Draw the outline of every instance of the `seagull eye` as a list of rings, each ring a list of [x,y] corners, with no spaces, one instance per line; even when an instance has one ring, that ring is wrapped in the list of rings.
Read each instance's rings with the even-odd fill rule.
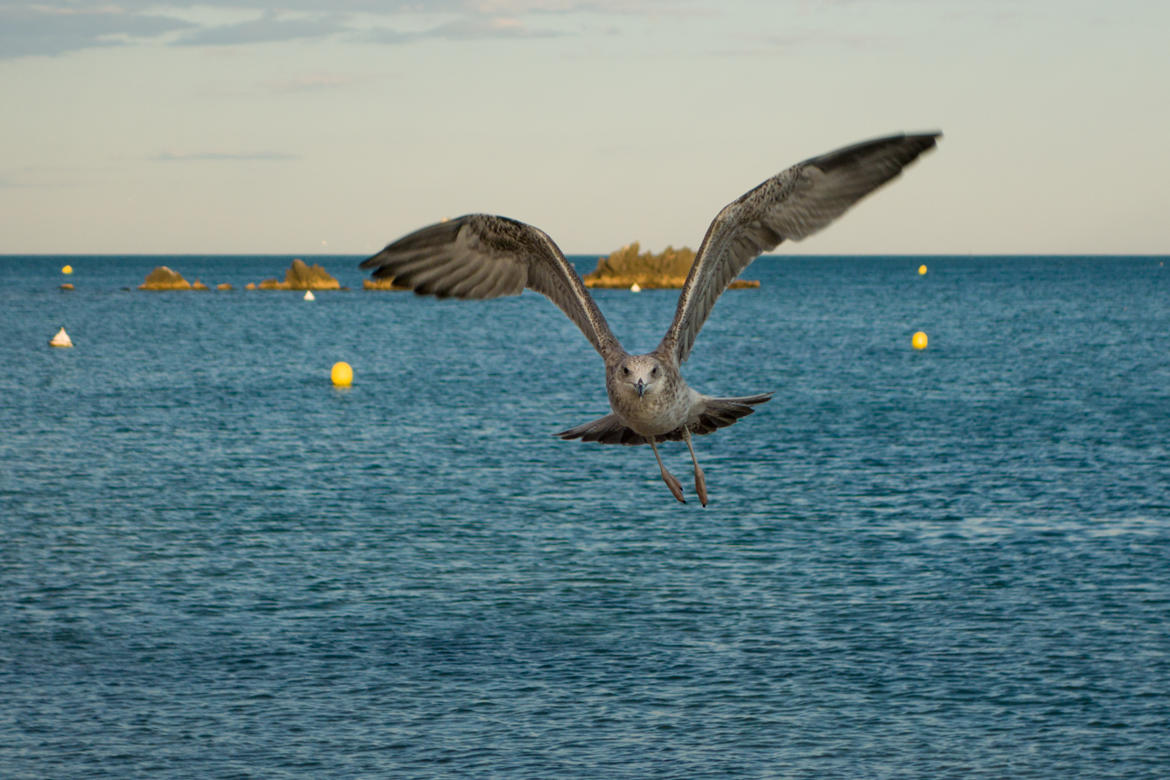
[[[622,368],[624,376],[629,376],[631,372],[628,366],[623,366]]]
[[[651,375],[655,377],[658,373],[658,368],[659,367],[656,366],[652,367]]]

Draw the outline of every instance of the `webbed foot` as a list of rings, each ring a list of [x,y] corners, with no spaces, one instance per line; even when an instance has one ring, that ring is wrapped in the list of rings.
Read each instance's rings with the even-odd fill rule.
[[[695,488],[702,506],[707,506],[708,502],[708,497],[706,488],[704,471],[696,464],[694,472],[695,482]]]
[[[672,474],[664,469],[662,471],[662,477],[676,499],[682,503],[686,503],[680,481]]]

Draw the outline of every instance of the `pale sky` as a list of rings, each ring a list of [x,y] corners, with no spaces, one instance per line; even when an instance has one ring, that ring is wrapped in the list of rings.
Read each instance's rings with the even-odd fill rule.
[[[541,226],[570,254],[605,253],[635,239],[648,249],[697,244],[721,206],[790,164],[855,141],[898,131],[943,130],[940,147],[822,233],[777,253],[1170,253],[1170,3],[1163,0],[427,0],[269,0],[0,2],[0,253],[373,253],[389,241],[424,224],[475,210],[503,214]]]

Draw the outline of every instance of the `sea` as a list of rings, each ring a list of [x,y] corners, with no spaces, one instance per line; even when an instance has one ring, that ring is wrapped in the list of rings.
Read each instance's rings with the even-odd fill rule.
[[[561,441],[551,434],[608,413],[601,361],[571,322],[539,294],[464,302],[362,290],[358,256],[311,256],[350,290],[316,292],[245,291],[244,284],[282,275],[294,256],[0,256],[0,777],[14,778],[1170,778],[1170,257],[762,257],[744,274],[761,288],[729,291],[718,301],[683,372],[692,386],[711,395],[776,394],[747,419],[694,441],[711,498],[706,509],[694,498],[689,457],[681,442],[661,446],[689,501],[673,500],[648,449]],[[654,348],[674,313],[675,290],[594,292],[614,331],[632,353]],[[232,291],[146,293],[136,288],[158,264]],[[329,374],[339,360],[353,366],[353,386],[333,387]],[[63,326],[74,347],[48,346]],[[597,259],[572,258],[584,273]]]

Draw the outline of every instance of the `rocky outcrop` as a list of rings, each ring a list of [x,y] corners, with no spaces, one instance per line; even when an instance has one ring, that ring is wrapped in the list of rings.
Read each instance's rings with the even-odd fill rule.
[[[166,266],[159,266],[150,272],[138,289],[143,290],[188,290],[192,288],[191,284],[181,276],[182,275]]]
[[[286,274],[283,282],[273,278],[263,280],[257,285],[257,289],[268,290],[340,290],[340,285],[336,278],[332,277],[321,265],[317,264],[310,266],[297,257],[292,263]]]
[[[410,288],[394,284],[393,278],[368,279],[368,278],[363,280],[363,290],[378,290],[401,291],[409,290]]]
[[[585,275],[583,279],[587,287],[608,288],[628,288],[648,289],[681,288],[684,284],[696,254],[688,248],[675,249],[669,246],[661,253],[641,252],[639,242],[634,242],[600,259],[594,271]],[[730,288],[750,288],[759,287],[759,281],[737,280],[731,283]]]

